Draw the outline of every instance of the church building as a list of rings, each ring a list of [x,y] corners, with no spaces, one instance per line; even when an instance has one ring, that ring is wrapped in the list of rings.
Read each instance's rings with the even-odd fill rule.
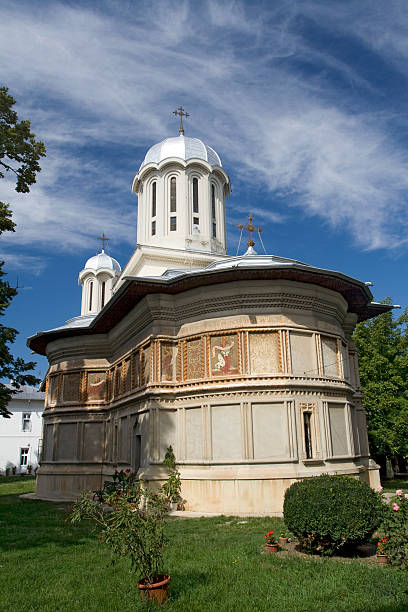
[[[151,146],[133,180],[132,189],[138,197],[137,247],[124,269],[103,250],[88,260],[79,275],[82,292],[81,315],[52,330],[37,333],[28,340],[29,348],[49,358],[44,416],[44,440],[37,487],[37,497],[63,500],[76,498],[83,490],[99,489],[115,470],[130,468],[146,481],[159,486],[168,476],[162,463],[167,447],[173,445],[182,482],[182,495],[187,510],[222,513],[280,513],[285,490],[296,480],[325,473],[351,475],[366,481],[373,487],[379,484],[379,468],[370,457],[355,347],[351,337],[356,324],[388,310],[391,306],[374,302],[367,284],[343,274],[274,255],[258,255],[254,249],[252,217],[246,225],[250,235],[244,256],[227,256],[225,212],[231,183],[218,154],[201,140],[185,136],[182,121],[185,112],[180,106],[180,134]]]

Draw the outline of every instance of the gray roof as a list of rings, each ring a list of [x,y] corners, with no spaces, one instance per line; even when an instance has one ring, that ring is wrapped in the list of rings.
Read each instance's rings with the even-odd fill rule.
[[[12,399],[31,400],[44,400],[45,396],[45,393],[41,391],[34,387],[23,385],[25,386],[21,386],[19,390],[17,390],[10,384],[5,384],[6,387],[12,390],[16,390],[16,392]]]

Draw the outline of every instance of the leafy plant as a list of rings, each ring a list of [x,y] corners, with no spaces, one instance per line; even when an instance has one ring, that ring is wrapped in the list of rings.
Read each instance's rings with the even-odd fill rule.
[[[181,492],[181,481],[180,474],[176,467],[176,460],[174,452],[171,444],[167,449],[163,462],[164,465],[168,468],[169,472],[168,478],[166,482],[162,487],[165,495],[168,501],[178,503],[182,501]]]
[[[307,552],[329,555],[364,542],[368,540],[380,523],[383,516],[384,506],[380,494],[372,490],[367,483],[348,476],[333,476],[324,474],[318,477],[309,478],[295,483],[286,491],[284,503],[284,519],[288,529],[298,537],[301,547]]]
[[[28,465],[27,468],[28,475],[29,474],[33,473],[32,472],[32,465]]]
[[[10,475],[10,467],[6,467],[5,471],[5,475],[8,476]]]
[[[403,494],[403,490],[397,490],[395,496],[387,506],[384,515],[384,519],[381,526],[381,530],[385,536],[380,540],[384,554],[388,555],[388,563],[391,565],[399,566],[403,569],[408,569],[408,493]]]
[[[17,470],[16,466],[12,466],[12,474],[15,475],[16,475],[16,470]]]
[[[276,544],[276,540],[274,536],[274,530],[270,530],[264,537],[266,541],[266,544]]]
[[[161,491],[153,492],[138,481],[133,483],[131,490],[123,491],[116,491],[105,497],[105,503],[114,510],[108,513],[103,505],[95,503],[91,500],[92,492],[81,495],[75,503],[70,518],[74,524],[86,519],[93,521],[98,532],[98,539],[109,546],[112,552],[112,564],[116,557],[130,556],[132,570],[138,572],[141,578],[145,579],[147,584],[153,584],[157,575],[162,573],[163,563],[163,548],[166,540],[164,530],[164,520],[167,513],[167,503]]]

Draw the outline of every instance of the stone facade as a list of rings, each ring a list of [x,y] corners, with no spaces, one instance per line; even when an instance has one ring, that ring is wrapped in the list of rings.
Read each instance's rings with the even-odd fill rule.
[[[41,497],[72,498],[85,489],[99,488],[115,467],[136,469],[141,478],[159,483],[166,477],[162,463],[167,446],[173,444],[182,478],[182,492],[186,509],[214,512],[280,512],[285,489],[296,479],[326,472],[354,475],[378,485],[378,472],[369,458],[365,419],[359,386],[357,357],[350,333],[358,317],[348,311],[347,301],[336,291],[304,283],[284,280],[274,281],[245,280],[192,289],[173,295],[146,295],[109,333],[52,340],[46,348],[50,360],[44,426],[44,451],[36,490]]]
[[[356,322],[378,315],[391,307],[374,303],[366,284],[336,272],[315,268],[294,260],[256,254],[251,236],[256,231],[250,216],[248,250],[243,257],[227,257],[225,246],[225,199],[230,192],[229,179],[216,152],[197,139],[190,139],[181,134],[151,147],[131,186],[138,197],[138,246],[121,274],[119,264],[103,252],[88,261],[80,277],[84,290],[82,314],[56,329],[39,333],[28,340],[30,348],[48,357],[51,366],[47,377],[43,452],[36,495],[43,498],[72,499],[85,489],[100,489],[116,468],[131,468],[155,487],[164,481],[167,473],[162,464],[167,446],[174,448],[180,473],[186,510],[229,513],[280,513],[285,489],[297,479],[325,473],[350,474],[377,486],[378,466],[370,460],[356,353],[351,337]],[[104,285],[108,302],[91,300],[91,281],[101,297]],[[109,286],[103,276],[110,269]]]

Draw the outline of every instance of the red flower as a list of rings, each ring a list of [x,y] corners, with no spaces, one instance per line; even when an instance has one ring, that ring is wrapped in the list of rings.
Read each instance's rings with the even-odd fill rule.
[[[118,470],[116,468],[114,473],[116,474],[114,475],[118,474]]]

